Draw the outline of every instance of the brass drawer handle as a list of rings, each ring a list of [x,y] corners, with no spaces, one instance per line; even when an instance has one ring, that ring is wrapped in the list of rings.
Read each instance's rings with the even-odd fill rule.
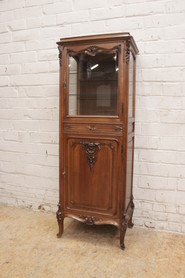
[[[88,126],[87,127],[88,129],[92,131],[96,130],[96,127]]]

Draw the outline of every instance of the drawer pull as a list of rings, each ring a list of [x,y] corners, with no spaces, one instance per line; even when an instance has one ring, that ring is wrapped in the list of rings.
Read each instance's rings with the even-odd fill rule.
[[[87,127],[88,129],[92,131],[96,130],[96,127],[88,126]]]

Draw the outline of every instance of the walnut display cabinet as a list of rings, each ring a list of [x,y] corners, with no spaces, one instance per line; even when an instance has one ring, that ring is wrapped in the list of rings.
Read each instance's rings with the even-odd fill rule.
[[[88,225],[112,224],[120,229],[120,247],[124,249],[124,239],[127,227],[133,227],[132,218],[134,207],[132,191],[133,175],[134,140],[135,118],[135,76],[137,47],[132,36],[128,33],[101,35],[62,39],[58,42],[60,66],[60,156],[59,201],[57,215],[59,227],[58,237],[62,237],[63,229],[63,222],[65,217],[71,217]]]

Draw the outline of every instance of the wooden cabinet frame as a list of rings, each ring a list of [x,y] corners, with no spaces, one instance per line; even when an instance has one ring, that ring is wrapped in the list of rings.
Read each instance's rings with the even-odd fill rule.
[[[124,239],[127,227],[133,227],[132,218],[134,207],[132,190],[133,184],[134,135],[135,123],[135,86],[136,56],[138,50],[133,38],[129,33],[121,33],[119,34],[112,34],[61,39],[58,43],[60,66],[60,125],[59,132],[60,144],[59,155],[60,159],[59,170],[59,201],[57,215],[59,230],[58,237],[61,237],[63,232],[63,222],[65,217],[71,217],[89,225],[111,224],[117,226],[120,231],[120,245],[123,250],[125,248]],[[77,57],[83,53],[84,57],[90,56],[97,57],[101,61],[101,53],[108,53],[110,56],[115,50],[118,54],[116,57],[118,65],[116,70],[117,76],[117,85],[109,90],[116,90],[117,103],[108,105],[111,106],[102,111],[108,115],[79,115],[81,111],[80,107],[81,103],[77,102],[77,115],[70,115],[69,108],[69,55],[73,55]],[[96,86],[92,84],[97,81],[85,82],[87,98],[90,91],[94,94]],[[77,76],[77,95],[84,92],[83,86],[79,82],[79,73],[80,71],[78,63]],[[87,114],[91,106],[86,106],[84,110]],[[108,74],[100,72],[109,78],[110,70],[108,67]],[[94,76],[99,77],[98,69]],[[95,106],[90,109],[96,113]],[[111,68],[113,62],[109,62]]]

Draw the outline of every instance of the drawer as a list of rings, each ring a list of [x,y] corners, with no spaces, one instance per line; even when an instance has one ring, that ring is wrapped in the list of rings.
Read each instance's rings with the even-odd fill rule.
[[[64,131],[65,133],[86,134],[107,134],[122,136],[124,131],[123,130],[123,126],[119,124],[118,125],[114,124],[95,124],[91,123],[91,124],[86,123],[80,124],[72,124],[64,123]]]

